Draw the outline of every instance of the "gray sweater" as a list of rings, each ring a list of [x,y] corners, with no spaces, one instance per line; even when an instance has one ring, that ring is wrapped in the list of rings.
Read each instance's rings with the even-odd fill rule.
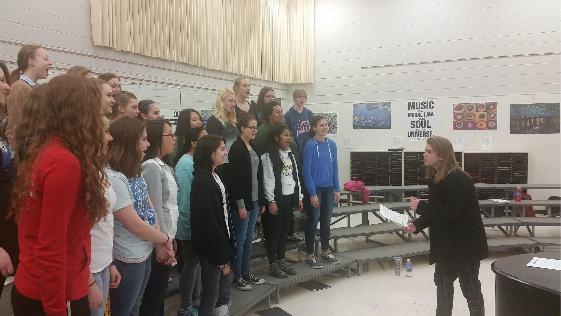
[[[158,158],[154,158],[143,162],[141,169],[144,178],[147,184],[149,195],[153,205],[160,227],[160,231],[166,234],[171,238],[175,238],[177,227],[177,223],[179,214],[177,202],[177,196],[178,188],[171,168]]]

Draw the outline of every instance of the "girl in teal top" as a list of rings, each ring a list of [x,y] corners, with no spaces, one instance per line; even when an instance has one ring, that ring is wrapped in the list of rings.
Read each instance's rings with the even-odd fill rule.
[[[181,305],[178,315],[196,315],[196,311],[192,303],[200,297],[200,269],[197,255],[193,251],[191,237],[190,204],[191,185],[193,178],[193,172],[194,168],[193,155],[198,139],[208,134],[202,127],[198,127],[187,130],[183,136],[185,140],[179,151],[184,153],[178,161],[175,167],[175,172],[179,188],[178,197],[179,217],[176,238],[179,242],[184,264],[180,278],[180,285]]]

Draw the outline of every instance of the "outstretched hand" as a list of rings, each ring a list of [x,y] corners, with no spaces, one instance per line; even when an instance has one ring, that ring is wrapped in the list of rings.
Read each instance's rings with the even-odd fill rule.
[[[408,223],[403,229],[404,232],[409,233],[415,233],[417,230],[415,224],[411,223]]]

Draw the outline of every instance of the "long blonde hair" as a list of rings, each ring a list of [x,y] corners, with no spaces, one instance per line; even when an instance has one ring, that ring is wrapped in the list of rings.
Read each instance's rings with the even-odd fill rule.
[[[435,183],[442,181],[450,172],[456,169],[462,170],[455,158],[453,147],[450,141],[446,138],[439,136],[433,136],[427,139],[427,144],[431,146],[434,152],[442,159],[442,163],[439,169],[429,166],[427,166],[427,178],[432,180]]]
[[[234,111],[230,113],[225,112],[224,107],[224,102],[227,96],[231,95],[235,96],[235,93],[231,89],[225,88],[220,90],[219,94],[214,107],[213,115],[223,124],[227,122],[235,126],[237,123],[236,112]]]

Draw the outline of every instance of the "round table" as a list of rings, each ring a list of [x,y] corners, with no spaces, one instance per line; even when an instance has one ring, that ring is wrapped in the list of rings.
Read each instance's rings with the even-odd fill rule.
[[[491,266],[492,271],[496,273],[495,284],[495,316],[536,315],[560,315],[560,296],[561,286],[560,279],[561,271],[530,267],[526,266],[534,256],[535,257],[554,259],[560,259],[560,252],[541,252],[512,256],[495,261]]]

